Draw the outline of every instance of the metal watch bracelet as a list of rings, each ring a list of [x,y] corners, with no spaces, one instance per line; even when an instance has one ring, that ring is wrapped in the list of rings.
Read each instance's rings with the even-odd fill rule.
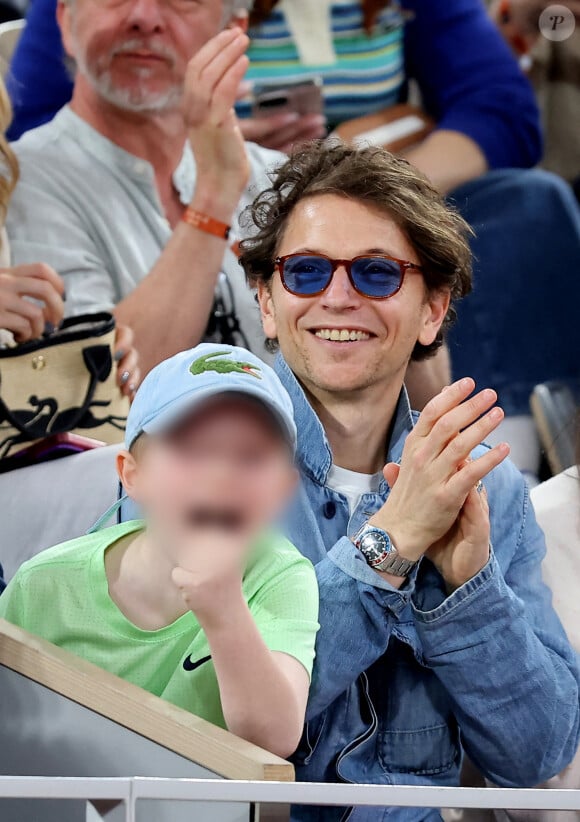
[[[374,567],[375,570],[401,577],[407,577],[417,563],[416,561],[406,559],[402,557],[394,550],[393,555],[391,555]]]

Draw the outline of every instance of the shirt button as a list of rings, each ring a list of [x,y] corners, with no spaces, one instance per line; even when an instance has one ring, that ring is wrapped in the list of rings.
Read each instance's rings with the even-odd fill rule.
[[[336,505],[333,501],[329,501],[324,504],[322,508],[323,516],[327,519],[331,519],[335,517],[336,513]]]
[[[147,163],[144,161],[139,160],[135,162],[134,166],[134,170],[138,175],[142,176],[146,173],[147,169]]]

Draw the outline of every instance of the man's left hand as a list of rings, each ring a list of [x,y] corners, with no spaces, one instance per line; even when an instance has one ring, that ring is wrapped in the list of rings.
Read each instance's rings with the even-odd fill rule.
[[[486,491],[483,484],[480,491],[473,489],[468,496],[458,518],[450,531],[441,539],[429,548],[425,555],[435,566],[445,581],[448,593],[451,593],[479,573],[489,560],[490,531],[489,510]]]
[[[482,482],[478,488],[473,488],[468,495],[457,519],[449,531],[426,551],[425,555],[435,566],[445,581],[448,593],[451,593],[479,573],[489,560],[490,530],[489,507],[485,487]],[[385,467],[385,476],[391,488],[395,483],[399,472],[399,466],[392,463]]]

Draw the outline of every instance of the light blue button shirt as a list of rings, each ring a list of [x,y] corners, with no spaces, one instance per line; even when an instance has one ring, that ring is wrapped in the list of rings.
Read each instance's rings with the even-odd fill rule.
[[[14,264],[44,262],[52,266],[64,277],[67,295],[66,310],[68,315],[110,309],[133,290],[152,268],[172,234],[157,192],[153,167],[147,162],[125,151],[97,131],[66,106],[50,123],[25,134],[14,146],[21,166],[21,176],[9,210],[7,225]],[[223,269],[231,286],[237,315],[251,348],[264,356],[264,338],[254,297],[245,282],[244,273],[229,249],[224,256]],[[285,156],[248,142],[247,149],[251,167],[251,178],[234,219],[234,231],[240,236],[239,216],[259,192],[269,185],[267,175]],[[186,142],[181,162],[174,173],[173,182],[185,207],[190,202],[195,185],[196,167],[190,147]]]

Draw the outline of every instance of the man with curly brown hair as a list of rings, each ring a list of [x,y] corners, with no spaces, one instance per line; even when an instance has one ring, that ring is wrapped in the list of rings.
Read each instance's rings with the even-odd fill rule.
[[[315,563],[321,598],[320,628],[307,728],[295,758],[299,779],[441,786],[457,784],[464,750],[490,780],[508,786],[531,785],[554,775],[572,760],[579,740],[579,678],[574,656],[540,577],[545,539],[535,520],[523,478],[509,462],[506,443],[490,448],[480,445],[504,418],[495,393],[466,376],[435,397],[418,416],[411,411],[403,382],[408,363],[437,351],[454,316],[453,302],[471,289],[471,264],[466,225],[417,169],[381,150],[335,147],[315,146],[296,153],[282,166],[271,188],[260,195],[252,206],[257,233],[243,244],[242,264],[258,295],[266,336],[281,348],[276,370],[291,396],[299,435],[298,460],[303,483],[288,518],[287,535]],[[438,820],[438,810],[357,808],[342,817],[344,809],[299,809],[296,820]]]

